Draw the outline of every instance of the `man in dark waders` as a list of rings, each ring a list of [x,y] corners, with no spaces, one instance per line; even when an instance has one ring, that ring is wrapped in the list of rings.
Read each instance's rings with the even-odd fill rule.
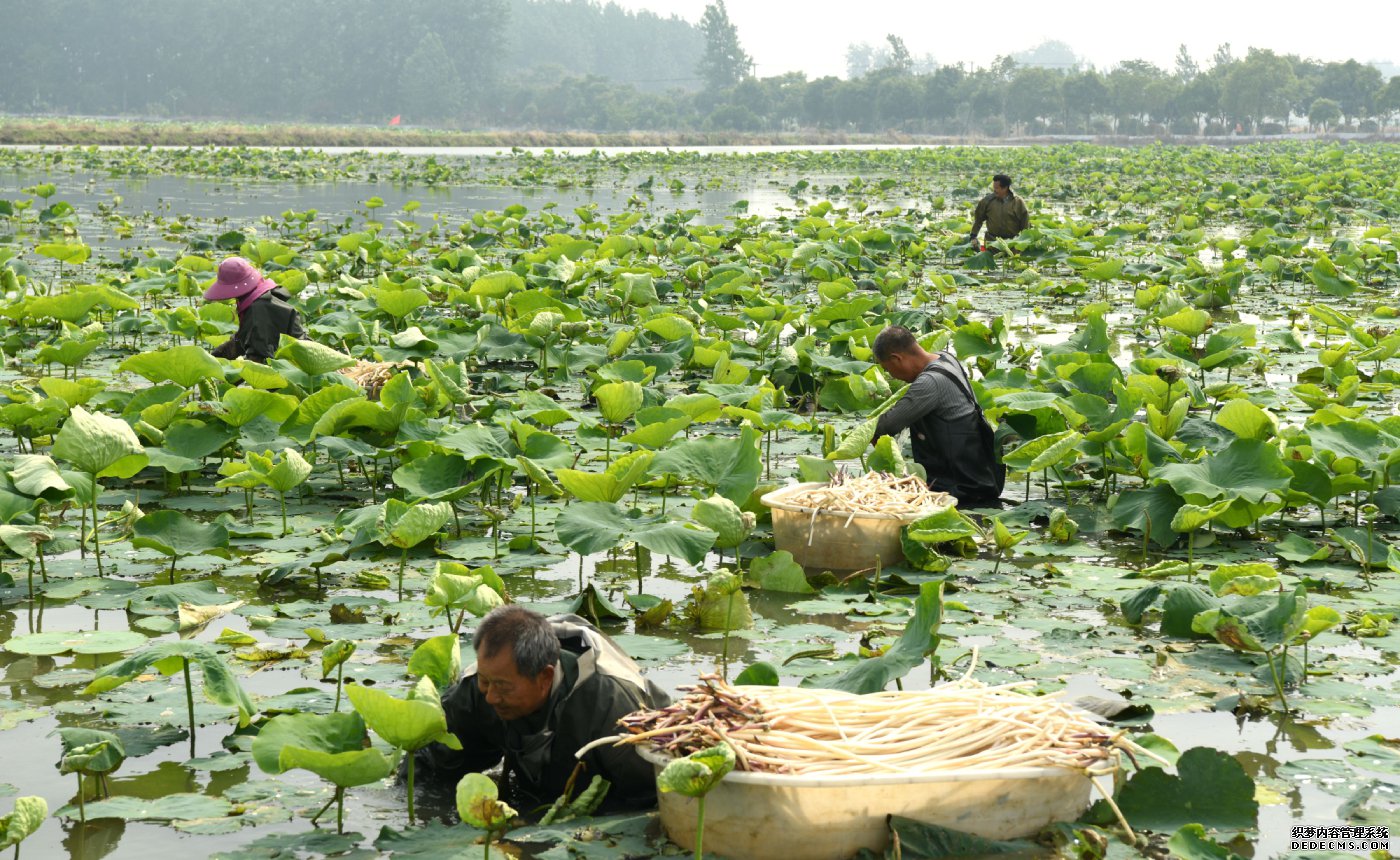
[[[874,440],[909,430],[914,460],[925,469],[927,483],[931,490],[947,492],[956,497],[961,508],[999,506],[1006,468],[998,461],[993,431],[982,414],[964,369],[951,353],[929,354],[908,329],[894,325],[883,330],[873,342],[874,357],[886,372],[909,385],[900,400],[878,419]]]
[[[465,773],[485,770],[504,761],[505,779],[509,784],[503,798],[525,811],[552,803],[563,791],[577,763],[574,753],[592,741],[619,733],[617,718],[641,708],[665,707],[670,697],[642,676],[638,667],[617,644],[577,615],[544,616],[516,604],[495,608],[479,623],[473,639],[477,665],[441,696],[449,730],[462,742],[461,751],[436,743],[418,751],[416,766],[425,776],[429,793],[450,792]],[[591,750],[582,758],[584,769],[574,788],[580,792],[596,774],[612,783],[602,809],[614,811],[652,807],[657,802],[654,769],[631,747],[604,745]]]
[[[1012,239],[1029,226],[1029,214],[1024,201],[1011,190],[1011,178],[1005,174],[998,174],[993,177],[992,192],[983,197],[976,206],[974,212],[974,223],[968,240],[975,248],[978,244],[978,237],[985,223],[988,246],[996,239]]]

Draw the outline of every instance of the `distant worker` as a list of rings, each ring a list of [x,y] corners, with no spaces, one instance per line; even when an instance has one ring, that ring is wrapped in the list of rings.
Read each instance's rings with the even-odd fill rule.
[[[926,482],[931,490],[951,493],[962,507],[997,507],[1004,484],[1005,467],[998,462],[993,430],[983,416],[964,368],[949,351],[935,355],[926,352],[907,328],[891,325],[879,333],[872,344],[875,359],[890,376],[909,384],[899,401],[878,419],[874,441],[909,430],[914,461],[926,471]]]
[[[206,301],[236,300],[236,311],[239,323],[236,333],[212,352],[214,356],[227,359],[245,358],[264,364],[278,351],[282,334],[301,339],[306,337],[298,312],[289,303],[291,296],[274,282],[266,278],[248,261],[240,257],[229,257],[220,264],[216,281],[203,293]]]
[[[1012,179],[1006,174],[998,174],[993,177],[992,191],[980,200],[974,209],[974,223],[968,241],[976,247],[983,224],[987,224],[987,242],[997,239],[1012,239],[1029,226],[1029,214],[1023,200],[1011,190]]]
[[[448,728],[463,744],[457,752],[437,742],[418,752],[417,766],[430,775],[429,784],[450,791],[466,773],[489,769],[502,761],[509,790],[502,798],[523,810],[552,803],[563,792],[576,765],[575,752],[595,740],[620,733],[617,719],[638,709],[666,707],[670,697],[641,675],[639,667],[608,637],[576,615],[545,616],[516,604],[495,608],[482,619],[473,637],[477,666],[441,696]],[[595,775],[612,783],[603,808],[617,810],[650,807],[656,804],[655,770],[630,746],[602,745],[583,756],[584,769],[574,786],[581,791]]]

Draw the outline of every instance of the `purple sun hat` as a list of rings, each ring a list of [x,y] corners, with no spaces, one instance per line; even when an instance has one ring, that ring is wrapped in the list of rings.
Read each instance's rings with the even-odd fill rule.
[[[204,293],[204,299],[208,301],[218,301],[244,297],[257,288],[266,280],[258,270],[246,259],[234,256],[226,259],[219,265],[217,279]]]

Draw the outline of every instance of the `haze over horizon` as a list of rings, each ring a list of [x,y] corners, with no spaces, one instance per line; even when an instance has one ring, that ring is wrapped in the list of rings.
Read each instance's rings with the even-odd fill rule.
[[[887,33],[901,37],[914,58],[930,55],[941,65],[988,66],[997,56],[1028,50],[1050,39],[1065,42],[1083,61],[1105,70],[1125,60],[1140,59],[1172,69],[1179,46],[1184,43],[1199,66],[1207,68],[1218,45],[1228,42],[1237,58],[1253,46],[1324,61],[1355,60],[1394,68],[1400,59],[1392,41],[1358,39],[1357,33],[1393,33],[1400,24],[1400,7],[1391,0],[1359,0],[1346,6],[1344,15],[1289,16],[1276,12],[1265,16],[1257,4],[1179,0],[1171,9],[1158,11],[1150,29],[1142,32],[1140,16],[1126,14],[1122,2],[1080,0],[1068,12],[1064,6],[1026,0],[1003,0],[993,20],[982,5],[972,3],[945,8],[899,0],[866,0],[858,5],[830,0],[726,0],[727,10],[760,78],[801,70],[810,78],[846,75],[846,50],[852,43],[884,44]],[[698,23],[710,0],[601,0],[629,10],[645,10]],[[1358,28],[1358,22],[1370,20],[1376,25]]]

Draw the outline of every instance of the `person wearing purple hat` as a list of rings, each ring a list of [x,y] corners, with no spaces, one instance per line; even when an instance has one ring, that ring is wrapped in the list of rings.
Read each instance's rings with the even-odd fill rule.
[[[249,261],[240,257],[229,257],[220,264],[216,281],[203,293],[206,301],[235,299],[239,326],[234,336],[213,351],[214,356],[228,359],[244,357],[263,364],[277,351],[283,334],[303,340],[306,336],[298,312],[289,303],[290,295],[270,279],[265,278]]]

